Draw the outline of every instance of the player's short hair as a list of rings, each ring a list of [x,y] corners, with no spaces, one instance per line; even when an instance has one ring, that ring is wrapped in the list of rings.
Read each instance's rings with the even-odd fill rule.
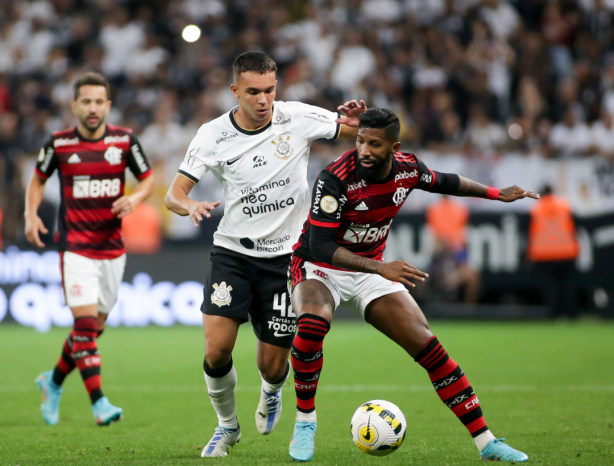
[[[79,93],[81,87],[87,85],[103,86],[106,90],[107,99],[110,99],[110,85],[108,81],[104,76],[99,73],[93,72],[87,72],[75,82],[74,87],[74,98],[75,102],[78,99]]]
[[[277,73],[277,66],[275,61],[268,55],[262,52],[245,52],[235,58],[232,67],[234,80],[236,83],[241,73],[248,72],[255,72],[259,74],[265,74],[269,72],[273,72]]]
[[[400,123],[399,119],[392,111],[382,108],[370,108],[359,116],[359,128],[385,129],[385,138],[393,143],[399,141],[400,131]]]

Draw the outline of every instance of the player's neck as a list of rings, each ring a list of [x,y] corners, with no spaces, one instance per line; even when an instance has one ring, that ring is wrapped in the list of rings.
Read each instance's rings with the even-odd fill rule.
[[[272,111],[269,116],[266,121],[262,122],[257,121],[250,118],[246,116],[245,112],[239,107],[233,114],[235,122],[238,126],[245,130],[250,131],[255,131],[267,125],[272,120]]]
[[[102,124],[97,128],[93,131],[89,129],[80,123],[77,126],[77,130],[80,136],[85,139],[90,140],[96,140],[101,139],[104,135],[106,131],[106,124]]]

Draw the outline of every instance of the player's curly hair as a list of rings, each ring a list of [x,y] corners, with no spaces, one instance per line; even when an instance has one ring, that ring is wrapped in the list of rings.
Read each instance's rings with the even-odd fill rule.
[[[241,73],[250,71],[260,74],[265,74],[269,72],[277,72],[277,66],[275,61],[268,55],[262,52],[256,52],[252,51],[243,53],[235,58],[232,67],[234,80],[237,81]]]
[[[398,117],[390,110],[382,108],[370,108],[360,115],[359,120],[359,128],[385,129],[385,138],[393,143],[399,141],[400,131],[400,122]]]
[[[87,72],[75,82],[74,87],[74,98],[75,102],[78,99],[80,88],[85,85],[90,85],[101,86],[105,87],[106,91],[107,99],[110,99],[110,85],[108,81],[104,76],[99,73],[93,72]]]

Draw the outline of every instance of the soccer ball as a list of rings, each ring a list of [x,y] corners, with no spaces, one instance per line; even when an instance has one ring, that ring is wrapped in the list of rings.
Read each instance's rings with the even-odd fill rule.
[[[371,400],[361,405],[355,412],[351,421],[351,433],[354,444],[362,451],[370,455],[379,456],[385,456],[397,450],[403,443],[406,432],[406,423],[404,415],[398,407],[392,403],[384,400]]]

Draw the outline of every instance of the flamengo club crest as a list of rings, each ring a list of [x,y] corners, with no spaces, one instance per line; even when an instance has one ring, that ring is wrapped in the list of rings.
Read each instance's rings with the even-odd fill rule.
[[[227,285],[225,281],[223,281],[218,285],[217,283],[213,284],[214,291],[211,297],[212,303],[218,305],[218,307],[229,305],[232,299],[230,293],[231,290],[233,289],[232,286]]]
[[[282,160],[286,160],[293,155],[294,150],[288,142],[291,137],[287,136],[285,141],[281,135],[277,141],[271,141],[276,147],[274,155],[278,158]]]
[[[116,165],[121,163],[122,158],[122,150],[114,146],[110,146],[106,151],[104,155],[104,158],[112,165]]]

